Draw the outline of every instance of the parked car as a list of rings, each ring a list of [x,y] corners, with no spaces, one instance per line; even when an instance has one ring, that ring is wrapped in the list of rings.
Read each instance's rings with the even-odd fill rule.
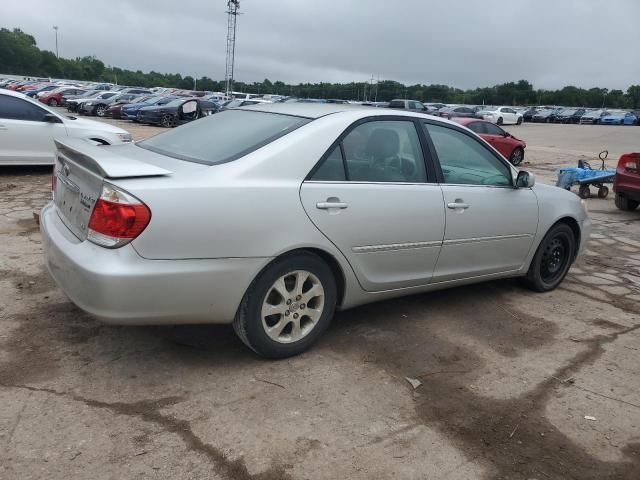
[[[105,145],[126,143],[133,141],[131,135],[122,129],[104,123],[64,116],[22,94],[9,91],[0,90],[0,165],[38,165],[43,164],[50,165],[54,163],[54,138],[75,138]]]
[[[531,108],[522,113],[524,122],[531,122],[533,121],[533,117],[540,111],[534,108]]]
[[[90,90],[80,95],[64,97],[64,104],[66,107],[68,112],[72,112],[74,113],[78,111],[79,104],[83,101],[81,100],[92,98],[102,93],[102,91],[96,90]]]
[[[550,118],[556,123],[572,124],[576,124],[580,122],[580,118],[586,113],[586,109],[582,108],[578,109],[569,108],[561,111],[555,116],[551,115]]]
[[[149,99],[140,102],[132,103],[123,106],[121,112],[121,116],[123,119],[137,121],[138,114],[141,109],[148,106],[157,105],[164,105],[178,98],[173,96],[155,96],[147,98]]]
[[[426,113],[433,114],[441,109],[445,107],[447,107],[447,105],[442,103],[426,103],[422,104],[424,105],[427,111]]]
[[[520,125],[523,121],[523,115],[517,113],[513,108],[502,106],[500,107],[495,107],[492,109],[483,109],[477,112],[478,117],[496,124],[501,125],[515,124]]]
[[[386,115],[373,108],[307,103],[279,103],[231,109],[131,145],[119,147],[97,147],[78,140],[57,141],[54,201],[43,208],[40,222],[46,262],[51,275],[76,305],[105,322],[124,324],[232,323],[241,340],[261,356],[277,358],[295,355],[309,348],[328,327],[336,310],[394,297],[497,278],[522,276],[531,289],[541,292],[556,289],[589,239],[590,222],[578,196],[559,188],[536,184],[532,173],[518,171],[474,133],[454,123],[401,110]],[[287,219],[274,228],[274,216]]]
[[[124,94],[145,95],[152,95],[155,93],[149,89],[144,88],[132,87],[127,87],[129,88],[124,88],[120,90],[119,89],[119,93]]]
[[[636,117],[631,112],[627,111],[610,111],[608,115],[601,117],[599,123],[603,125],[633,125],[636,121]]]
[[[630,123],[628,122],[631,122],[631,119],[625,119],[625,125],[640,125],[640,110],[635,110],[630,112],[635,118],[635,122]]]
[[[512,165],[517,166],[521,164],[524,159],[525,153],[526,143],[491,122],[469,118],[454,118],[456,122],[467,127],[486,141],[494,148],[500,152]]]
[[[554,110],[550,109],[542,109],[544,110],[540,110],[532,117],[532,121],[536,123],[550,123],[552,117],[550,117],[554,114]]]
[[[602,109],[586,112],[580,119],[580,124],[596,124],[600,123],[601,118],[608,115],[609,111]]]
[[[389,102],[388,108],[394,109],[398,109],[412,111],[423,113],[427,113],[427,109],[425,107],[421,102],[416,100],[412,100],[394,99]]]
[[[169,128],[177,126],[215,113],[218,109],[217,104],[208,101],[192,98],[180,98],[163,105],[154,105],[141,108],[137,118],[140,123],[154,124]]]
[[[618,162],[613,188],[615,193],[615,204],[620,210],[631,211],[636,209],[640,203],[640,153],[632,153],[622,155]]]
[[[122,110],[125,106],[130,105],[134,105],[143,103],[147,100],[155,97],[151,96],[137,96],[129,100],[127,99],[128,95],[123,95],[122,98],[118,98],[113,101],[108,107],[105,116],[107,116],[116,119],[122,119]]]
[[[236,108],[264,103],[272,103],[261,99],[255,98],[249,100],[245,99],[234,99],[224,102],[219,106],[219,110],[222,111],[229,109]],[[299,102],[310,103],[310,99],[296,99],[295,102]],[[324,101],[321,103],[325,103]]]
[[[59,88],[59,85],[54,84],[50,84],[48,85],[44,85],[38,88],[30,90],[26,92],[22,92],[26,95],[32,98],[34,98],[38,96],[38,94],[54,90],[55,89]]]
[[[454,106],[450,107],[445,107],[439,110],[436,115],[445,118],[450,119],[458,117],[475,118],[476,116],[476,111],[472,108],[464,106]]]
[[[123,94],[119,92],[105,92],[101,96],[82,102],[79,109],[79,112],[86,115],[94,115],[100,117],[104,117],[110,105],[111,105],[120,100],[128,102],[136,98],[137,94]]]
[[[65,100],[65,104],[70,112],[71,111],[81,113],[88,113],[84,111],[84,106],[91,102],[91,105],[88,110],[91,114],[95,104],[94,102],[106,102],[110,98],[118,95],[118,92],[108,91],[95,91],[94,95],[84,96],[80,96],[73,98],[69,98]]]
[[[88,90],[75,87],[60,87],[60,88],[46,92],[46,93],[38,98],[39,101],[53,107],[55,107],[63,104],[63,97],[68,96],[66,97],[80,95]]]

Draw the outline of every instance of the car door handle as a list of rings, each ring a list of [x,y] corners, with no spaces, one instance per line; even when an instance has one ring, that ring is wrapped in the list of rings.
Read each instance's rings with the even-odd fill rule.
[[[453,202],[447,204],[447,208],[452,209],[462,209],[464,210],[470,208],[470,205],[460,202]]]
[[[316,204],[316,208],[326,210],[334,208],[339,209],[346,209],[348,206],[348,204],[343,202],[335,201],[329,201],[325,202],[320,202]]]

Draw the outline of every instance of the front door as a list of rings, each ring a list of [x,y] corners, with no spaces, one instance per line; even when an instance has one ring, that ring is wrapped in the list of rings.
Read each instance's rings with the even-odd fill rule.
[[[54,156],[54,147],[53,138],[66,136],[66,130],[63,123],[53,123],[44,121],[44,117],[48,112],[29,101],[0,93],[0,161],[4,163],[27,164],[53,164]]]
[[[305,210],[316,227],[340,250],[350,263],[362,287],[368,291],[378,291],[424,285],[431,281],[443,239],[445,214],[441,187],[435,182],[435,176],[424,160],[416,124],[413,120],[381,119],[361,123],[350,130],[324,158],[310,178],[301,185],[301,199]]]
[[[507,163],[470,134],[455,128],[429,123],[425,125],[433,144],[442,173],[442,185],[446,214],[446,225],[444,241],[434,274],[433,283],[514,271],[521,268],[532,245],[537,228],[538,218],[537,198],[531,188],[513,188],[513,171]]]

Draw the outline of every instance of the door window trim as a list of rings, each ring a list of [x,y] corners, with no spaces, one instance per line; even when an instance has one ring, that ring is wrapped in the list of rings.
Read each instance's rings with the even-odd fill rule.
[[[456,131],[465,135],[482,146],[489,153],[506,167],[510,174],[510,185],[501,186],[497,185],[467,184],[457,184],[445,182],[440,162],[433,142],[427,128],[422,127],[421,129],[427,141],[432,154],[434,161],[438,178],[438,183],[443,185],[454,186],[493,188],[500,188],[515,189],[514,169],[512,165],[491,149],[485,141],[478,141],[475,134],[470,130],[466,130],[456,125],[448,124],[443,123],[429,119],[420,119],[421,125],[429,124],[445,128]]]
[[[435,162],[433,158],[431,149],[427,148],[428,144],[425,138],[424,128],[421,123],[423,118],[410,116],[390,115],[377,115],[363,118],[356,120],[345,129],[329,147],[310,171],[303,181],[311,183],[333,183],[396,185],[425,185],[442,183],[438,181],[438,170]],[[418,137],[425,168],[426,178],[426,182],[383,182],[361,181],[350,181],[346,162],[346,158],[342,142],[354,129],[363,124],[378,121],[401,121],[413,123]],[[330,180],[332,181],[318,180],[313,180],[312,178],[327,158],[333,153],[334,149],[339,146],[342,157],[346,180],[342,181]]]

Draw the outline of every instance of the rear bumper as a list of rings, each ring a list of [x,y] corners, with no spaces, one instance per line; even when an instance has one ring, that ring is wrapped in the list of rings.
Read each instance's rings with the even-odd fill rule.
[[[80,242],[61,221],[53,204],[49,203],[41,211],[41,230],[47,268],[58,285],[77,306],[106,323],[134,325],[215,323],[231,323],[246,290],[255,276],[270,259],[256,258],[173,260],[150,260],[142,258],[130,244],[115,250],[106,249],[86,241]]]

